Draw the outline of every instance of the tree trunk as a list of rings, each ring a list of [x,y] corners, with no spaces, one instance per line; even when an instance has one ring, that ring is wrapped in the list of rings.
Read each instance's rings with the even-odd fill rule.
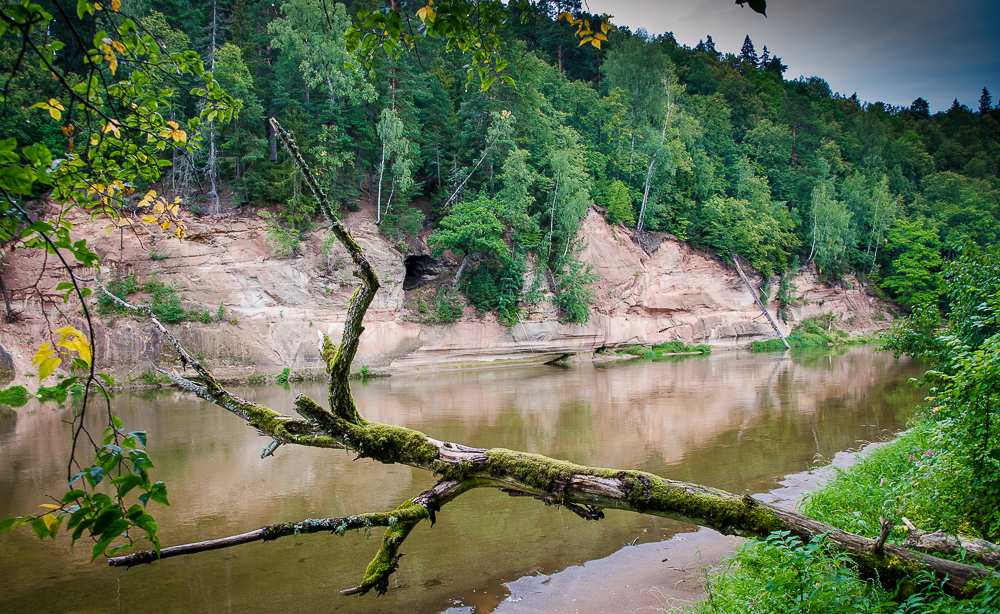
[[[341,591],[346,594],[384,593],[400,559],[399,549],[410,531],[425,518],[435,522],[435,511],[473,488],[496,487],[512,495],[530,496],[548,504],[560,505],[589,521],[604,518],[603,508],[633,511],[692,522],[728,534],[763,536],[775,531],[789,531],[806,541],[821,534],[857,562],[862,573],[875,574],[887,585],[927,569],[945,581],[944,588],[952,594],[963,594],[968,580],[985,577],[985,570],[881,544],[751,498],[696,484],[675,481],[641,471],[592,468],[529,453],[497,448],[488,450],[442,441],[403,427],[367,422],[357,410],[348,383],[349,368],[358,348],[363,318],[380,284],[361,248],[333,215],[333,209],[287,133],[272,119],[273,124],[330,221],[333,233],[350,252],[362,284],[351,300],[339,349],[322,333],[320,347],[329,375],[329,409],[300,394],[293,403],[298,419],[240,398],[221,387],[209,370],[192,356],[153,315],[116,298],[120,304],[146,315],[201,380],[196,382],[157,367],[158,371],[186,390],[243,418],[250,426],[272,438],[261,456],[269,456],[282,444],[351,450],[362,457],[388,464],[403,464],[435,473],[439,482],[391,511],[366,513],[344,518],[315,519],[271,525],[237,536],[161,550],[160,558],[321,531],[343,532],[349,528],[387,526],[381,545],[358,586]],[[111,566],[128,566],[151,562],[159,557],[149,551],[108,559]]]
[[[731,253],[731,257],[743,282],[750,292],[756,303],[768,320],[773,329],[782,342],[786,350],[791,349],[787,341],[761,300],[758,293],[754,289],[741,268],[735,255]]]
[[[214,120],[211,120],[208,125],[209,139],[209,149],[206,170],[209,176],[210,184],[210,189],[208,196],[212,199],[211,212],[216,214],[220,212],[217,181],[217,167],[216,134]],[[218,27],[217,10],[217,0],[213,0],[212,7],[212,14],[211,37],[209,61],[210,65],[210,70],[214,73],[215,67],[217,31]]]

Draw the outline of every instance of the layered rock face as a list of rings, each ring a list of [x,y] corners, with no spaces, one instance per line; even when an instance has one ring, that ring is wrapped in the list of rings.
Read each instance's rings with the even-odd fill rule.
[[[589,211],[581,230],[587,245],[581,256],[599,277],[590,321],[584,325],[563,324],[549,299],[529,309],[513,327],[501,324],[491,314],[477,314],[470,306],[458,321],[447,325],[428,323],[423,303],[419,310],[409,297],[437,276],[438,283],[453,276],[458,262],[412,257],[414,254],[404,254],[379,235],[373,220],[364,211],[347,216],[345,224],[363,247],[383,284],[365,319],[365,330],[355,364],[399,373],[543,362],[565,357],[588,358],[597,348],[675,340],[732,347],[775,335],[733,267],[718,258],[669,237],[643,237],[641,247],[626,228],[609,226],[597,211]],[[276,257],[267,241],[262,219],[250,216],[186,219],[188,237],[183,242],[137,223],[132,230],[105,232],[105,222],[75,221],[74,238],[84,238],[101,257],[103,280],[132,273],[140,283],[153,277],[174,286],[189,309],[193,304],[213,315],[212,323],[190,321],[172,325],[172,331],[218,373],[231,378],[275,373],[287,367],[296,372],[318,371],[323,368],[317,349],[318,331],[338,339],[351,295],[358,284],[345,250],[329,243],[324,249],[325,230],[315,231],[293,257]],[[15,382],[31,372],[31,358],[51,328],[40,306],[63,308],[61,294],[54,291],[63,273],[37,249],[4,253],[3,279],[20,314],[18,321],[4,325],[0,337],[16,371]],[[795,277],[795,301],[786,322],[778,321],[786,334],[799,320],[832,312],[837,326],[859,334],[883,326],[891,308],[866,293],[854,278],[836,286],[816,282],[815,275],[806,269]],[[95,316],[98,357],[103,369],[125,380],[137,377],[153,361],[162,366],[174,362],[169,348],[147,323],[120,316]],[[411,255],[410,278],[403,259]],[[83,328],[78,308],[71,316]],[[215,318],[221,302],[224,316]],[[752,278],[757,289],[763,280]]]

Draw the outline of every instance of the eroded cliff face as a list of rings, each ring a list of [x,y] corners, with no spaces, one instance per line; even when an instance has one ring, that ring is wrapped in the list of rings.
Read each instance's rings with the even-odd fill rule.
[[[470,306],[460,320],[450,325],[429,324],[404,286],[404,254],[380,236],[371,217],[359,211],[344,220],[374,266],[382,285],[368,313],[355,368],[364,366],[397,372],[428,371],[547,361],[566,356],[586,359],[598,348],[628,343],[655,343],[672,340],[723,346],[741,345],[775,335],[734,269],[721,260],[668,237],[645,237],[643,249],[624,227],[609,227],[597,211],[590,211],[581,228],[588,246],[581,255],[598,275],[592,317],[586,325],[562,324],[550,300],[534,307],[513,328],[501,324],[491,315],[478,316]],[[259,217],[187,218],[188,237],[182,242],[142,225],[106,236],[104,223],[75,218],[74,238],[84,238],[102,258],[101,278],[133,273],[141,282],[155,275],[160,282],[175,285],[187,306],[196,305],[214,315],[222,303],[225,314],[221,321],[180,323],[170,327],[184,344],[226,378],[276,373],[286,367],[299,372],[321,371],[317,332],[339,337],[349,300],[358,284],[345,250],[337,246],[323,253],[324,230],[315,231],[294,257],[275,257]],[[2,328],[0,343],[13,362],[16,383],[30,382],[31,360],[38,346],[48,339],[49,326],[40,306],[65,308],[55,288],[63,273],[37,249],[4,253],[3,279],[21,319]],[[854,278],[836,287],[820,283],[805,269],[795,279],[795,305],[781,325],[785,333],[804,318],[833,312],[837,326],[859,334],[883,326],[892,309],[868,294]],[[125,316],[95,316],[99,363],[122,381],[137,377],[153,361],[162,366],[173,364],[173,353],[149,324]],[[454,274],[446,268],[438,272],[440,282]],[[82,328],[80,312],[74,312],[75,324]],[[79,269],[78,275],[89,276],[94,271]],[[752,277],[752,283],[759,289],[762,279]]]

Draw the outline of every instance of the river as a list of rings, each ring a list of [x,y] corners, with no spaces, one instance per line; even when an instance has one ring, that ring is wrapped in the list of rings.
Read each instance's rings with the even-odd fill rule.
[[[886,437],[902,428],[924,393],[906,381],[923,373],[921,364],[858,348],[788,356],[731,352],[638,363],[581,364],[377,379],[353,385],[358,407],[367,419],[415,428],[439,439],[482,447],[506,447],[596,466],[638,469],[736,492],[760,493],[774,489],[779,476],[807,469],[814,461]],[[666,519],[610,510],[601,522],[585,522],[570,511],[480,488],[444,507],[434,528],[423,522],[409,537],[387,596],[343,597],[337,592],[359,582],[382,534],[310,535],[175,558],[124,571],[89,562],[89,545],[82,541],[71,555],[66,536],[40,544],[27,529],[0,535],[0,609],[9,614],[36,612],[382,612],[441,612],[451,607],[483,613],[492,611],[509,594],[504,584],[527,576],[552,573],[610,555],[637,538],[639,544],[681,539],[696,527]],[[171,508],[151,504],[165,546],[243,533],[269,523],[391,509],[434,483],[428,472],[354,459],[344,452],[280,447],[272,458],[259,459],[267,441],[236,417],[178,390],[117,393],[113,408],[129,430],[148,430],[154,478],[167,481]],[[0,518],[33,512],[64,487],[69,440],[65,423],[73,408],[33,402],[15,413],[0,407]],[[297,393],[325,400],[321,383],[235,388],[238,395],[288,412]]]

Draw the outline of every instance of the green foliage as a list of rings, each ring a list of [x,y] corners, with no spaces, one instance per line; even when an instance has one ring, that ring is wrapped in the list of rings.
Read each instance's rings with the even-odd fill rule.
[[[888,242],[894,246],[894,257],[889,269],[883,277],[882,286],[893,292],[897,300],[905,306],[911,308],[936,301],[940,293],[938,274],[943,261],[937,248],[939,240],[937,231],[923,220],[909,221],[901,218],[888,234]]]
[[[452,323],[462,316],[463,310],[461,303],[454,286],[450,284],[446,284],[439,289],[436,301],[434,307],[434,314],[437,322],[444,324]]]
[[[607,210],[606,217],[609,224],[623,224],[627,226],[632,226],[636,223],[635,212],[630,194],[626,185],[618,179],[603,185],[601,191],[601,199],[597,202]]]
[[[599,278],[592,271],[591,266],[573,257],[569,257],[555,276],[557,288],[556,303],[562,311],[566,322],[577,324],[584,324],[588,322],[590,317],[590,305],[594,298],[594,293],[589,286]]]
[[[27,390],[22,386],[13,386],[6,389],[0,390],[0,405],[5,405],[10,407],[17,408],[24,406],[27,402],[28,398]]]
[[[890,611],[887,595],[877,587],[860,579],[850,559],[828,546],[824,538],[816,538],[805,544],[787,532],[773,533],[761,541],[751,541],[741,547],[735,556],[728,560],[723,570],[712,577],[706,587],[711,599],[698,604],[694,610],[700,614],[750,612],[781,614],[790,613],[864,612],[869,613]]]
[[[157,553],[160,548],[159,527],[155,520],[145,509],[150,501],[169,506],[166,487],[163,482],[152,482],[148,471],[154,467],[145,449],[146,435],[145,431],[124,432],[122,422],[115,416],[111,416],[112,425],[103,432],[103,443],[95,452],[93,464],[82,468],[70,479],[67,491],[56,504],[42,504],[50,510],[43,514],[9,518],[0,522],[0,531],[28,525],[40,540],[50,537],[54,540],[65,522],[65,531],[71,532],[71,544],[75,544],[85,533],[92,539],[91,561],[102,555],[112,556],[135,546],[142,539],[146,539]],[[129,505],[125,499],[134,491],[138,494],[136,503]],[[115,493],[113,497],[97,488],[102,483]],[[139,530],[146,534],[139,537]]]
[[[154,275],[143,284],[142,291],[150,295],[150,307],[154,315],[162,322],[175,323],[182,321],[187,317],[187,312],[184,308],[178,295],[179,287],[174,283],[168,285],[163,283]]]
[[[807,318],[792,331],[785,339],[792,349],[801,349],[848,343],[863,343],[869,341],[865,338],[853,339],[844,331],[833,327],[833,322],[835,317],[833,313],[828,313],[812,318]],[[761,352],[784,351],[785,348],[780,339],[775,338],[762,341],[755,341],[751,343],[750,348],[752,352]]]
[[[109,291],[116,296],[123,299],[139,291],[140,288],[136,276],[132,273],[122,278],[112,280],[105,285]],[[125,313],[126,309],[119,304],[106,294],[102,292],[97,297],[97,301],[98,311],[103,314],[108,314]]]
[[[449,214],[441,220],[439,227],[428,239],[428,243],[438,256],[445,248],[465,256],[477,254],[487,258],[496,257],[507,252],[507,248],[503,240],[504,225],[498,216],[498,207],[493,200],[482,197],[473,201],[457,203]]]
[[[805,544],[787,532],[771,533],[765,540],[753,540],[740,547],[721,570],[714,572],[706,584],[708,599],[698,603],[690,611],[700,614],[742,614],[749,612],[768,614],[847,612],[854,613],[889,614],[933,613],[938,614],[984,614],[995,611],[1000,604],[1000,579],[985,581],[979,593],[969,599],[957,599],[943,593],[941,582],[928,575],[917,578],[916,591],[902,601],[873,582],[859,577],[855,566],[846,555],[838,552],[821,536]]]
[[[653,347],[653,351],[659,355],[677,353],[711,353],[711,346],[705,344],[689,345],[680,341],[671,341],[659,344]]]
[[[277,377],[277,382],[281,384],[286,384],[288,381],[290,373],[290,368],[285,367],[282,371]]]
[[[947,324],[940,322],[935,304],[921,305],[899,326],[889,331],[883,338],[883,349],[931,360],[933,367],[924,377],[932,386],[928,400],[933,406],[927,418],[932,421],[937,432],[935,448],[941,453],[933,456],[932,464],[945,481],[950,476],[960,476],[961,490],[954,493],[957,503],[973,530],[995,541],[1000,537],[1000,510],[993,504],[1000,496],[1000,349],[1000,253],[996,247],[984,251],[969,244],[960,258],[947,266],[943,275],[949,318]]]

